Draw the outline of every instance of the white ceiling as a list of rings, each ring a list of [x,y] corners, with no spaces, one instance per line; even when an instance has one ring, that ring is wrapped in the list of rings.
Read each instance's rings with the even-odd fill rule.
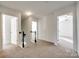
[[[45,1],[29,1],[31,2],[27,1],[12,1],[14,2],[10,1],[6,1],[8,2],[2,1],[0,1],[0,5],[6,6],[6,7],[18,10],[23,11],[21,12],[30,11],[32,12],[36,15],[44,16],[49,13],[50,13],[55,10],[62,7],[73,4],[75,2],[69,1],[47,1],[49,2]]]

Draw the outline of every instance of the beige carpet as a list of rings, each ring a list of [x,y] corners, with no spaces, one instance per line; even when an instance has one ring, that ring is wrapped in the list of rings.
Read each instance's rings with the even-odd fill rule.
[[[59,45],[55,46],[54,44],[48,42],[42,41],[38,41],[38,43],[36,44],[33,43],[31,44],[27,47],[23,48],[13,45],[7,49],[4,50],[0,52],[0,57],[5,58],[54,58],[57,57],[55,58],[65,57],[63,58],[72,57],[78,57],[76,53],[72,50],[67,48],[65,48]]]

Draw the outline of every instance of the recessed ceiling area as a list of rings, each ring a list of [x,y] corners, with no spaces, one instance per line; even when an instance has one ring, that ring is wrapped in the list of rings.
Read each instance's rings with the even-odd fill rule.
[[[75,3],[72,1],[0,1],[0,5],[2,5],[6,7],[10,8],[21,11],[24,13],[27,11],[29,11],[33,12],[34,15],[43,16],[48,15],[46,14],[50,13],[55,10],[59,8],[61,8]]]

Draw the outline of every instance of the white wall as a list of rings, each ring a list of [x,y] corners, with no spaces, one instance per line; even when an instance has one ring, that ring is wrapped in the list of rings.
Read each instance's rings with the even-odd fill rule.
[[[48,16],[47,16],[39,20],[38,21],[38,39],[46,40],[47,41],[52,42],[56,42],[57,40],[57,20],[55,19],[55,15],[53,14]]]
[[[77,7],[76,5],[77,11],[76,11],[77,23],[77,42],[78,46],[77,44],[78,50],[78,56],[79,54],[79,2],[77,2]]]
[[[0,51],[2,48],[2,43],[3,45],[2,41],[3,37],[2,39],[2,20],[1,20],[2,18],[2,14],[0,12]]]

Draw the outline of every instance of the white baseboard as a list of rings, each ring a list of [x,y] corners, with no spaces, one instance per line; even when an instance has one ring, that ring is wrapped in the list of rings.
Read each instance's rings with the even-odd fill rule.
[[[53,44],[57,46],[58,45],[57,42],[53,42],[55,43]]]

